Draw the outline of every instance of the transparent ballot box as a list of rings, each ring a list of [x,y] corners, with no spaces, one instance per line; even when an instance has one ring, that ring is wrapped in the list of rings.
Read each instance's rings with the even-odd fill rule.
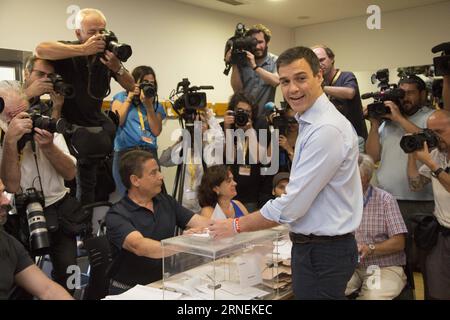
[[[211,238],[206,234],[183,235],[161,241],[164,254],[163,263],[163,278],[162,283],[164,300],[172,292],[182,293],[182,299],[227,300],[275,299],[281,287],[278,283],[281,260],[278,256],[278,247],[286,235],[286,229],[269,229],[260,231],[238,234],[231,238],[217,239]]]

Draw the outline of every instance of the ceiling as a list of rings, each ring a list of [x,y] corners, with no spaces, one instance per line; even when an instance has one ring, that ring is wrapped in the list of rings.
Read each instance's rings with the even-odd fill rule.
[[[381,8],[381,13],[428,5],[441,2],[446,2],[449,0],[341,0],[175,0],[175,1],[236,15],[252,18],[274,23],[281,26],[292,28],[307,25],[327,22],[362,16],[369,16],[367,9],[369,5],[377,5]],[[239,5],[233,5],[224,2],[243,3]]]

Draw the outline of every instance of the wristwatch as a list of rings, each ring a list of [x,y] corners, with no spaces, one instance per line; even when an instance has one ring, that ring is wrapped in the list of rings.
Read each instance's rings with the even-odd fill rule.
[[[370,249],[369,255],[372,255],[374,253],[375,249],[375,244],[368,244],[369,251]]]
[[[124,66],[122,64],[119,69],[116,73],[117,74],[120,76],[123,76],[126,70]]]
[[[431,171],[431,175],[435,178],[439,178],[438,177],[440,173],[446,171],[441,167],[436,170],[432,172]]]

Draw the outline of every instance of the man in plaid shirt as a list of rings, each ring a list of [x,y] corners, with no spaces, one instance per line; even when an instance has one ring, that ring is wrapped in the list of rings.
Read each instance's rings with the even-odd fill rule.
[[[374,169],[374,163],[371,157],[365,154],[361,154],[358,161],[360,170],[364,196],[364,209],[361,223],[355,234],[360,258],[360,262],[352,277],[347,285],[346,296],[360,289],[358,299],[373,300],[392,299],[399,295],[406,283],[406,276],[402,266],[406,264],[406,256],[404,251],[407,229],[395,198],[387,192],[372,186],[370,182]]]

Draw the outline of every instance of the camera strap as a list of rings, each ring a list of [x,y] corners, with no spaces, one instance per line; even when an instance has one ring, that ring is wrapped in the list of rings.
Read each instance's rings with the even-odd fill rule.
[[[38,164],[36,152],[36,147],[34,139],[31,139],[30,141],[33,155],[35,160],[36,167],[38,175],[38,179],[40,187],[44,200],[45,202],[45,197],[43,188],[42,183],[42,181]],[[45,207],[45,204],[44,205]]]
[[[330,86],[334,86],[341,74],[342,73],[341,70],[338,69],[333,78],[331,81]]]

